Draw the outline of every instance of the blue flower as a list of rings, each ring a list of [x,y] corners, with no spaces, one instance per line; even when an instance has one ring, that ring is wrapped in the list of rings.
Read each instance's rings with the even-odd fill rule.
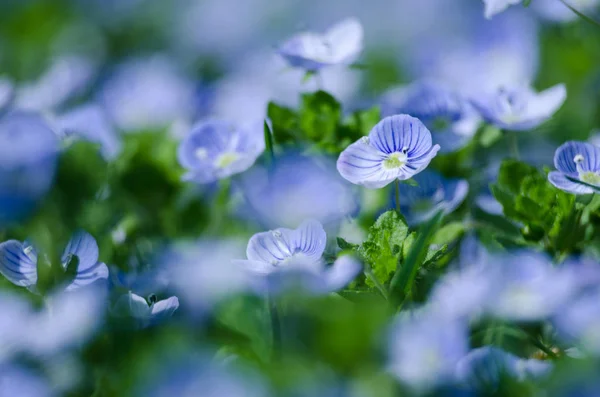
[[[112,312],[117,316],[130,316],[139,321],[144,326],[161,321],[173,315],[179,306],[179,301],[177,297],[173,296],[163,300],[157,301],[155,295],[151,294],[147,300],[138,295],[134,294],[131,291],[119,297],[113,308]]]
[[[105,281],[108,277],[108,269],[106,265],[98,261],[98,246],[95,239],[88,232],[81,231],[75,234],[68,243],[62,255],[61,262],[65,272],[75,256],[78,261],[77,271],[75,276],[66,287],[66,291],[74,290],[98,282]],[[10,240],[0,244],[0,271],[9,281],[18,286],[34,289],[38,277],[37,272],[38,255],[34,247],[27,242],[22,243],[15,240]]]
[[[513,355],[498,348],[489,346],[485,346],[473,350],[458,362],[456,369],[456,380],[461,383],[471,388],[482,390],[496,390],[504,376],[509,376],[521,381],[538,378],[547,375],[552,369],[552,363],[534,359],[524,359]]]
[[[58,131],[60,131],[65,138],[70,137],[78,138],[99,144],[103,156],[108,160],[114,159],[119,153],[121,149],[121,141],[116,131],[102,108],[94,104],[88,104],[73,109],[57,117],[55,122]]]
[[[338,224],[343,218],[354,213],[358,210],[358,200],[351,184],[344,180],[335,169],[335,163],[329,158],[314,156],[309,157],[291,154],[287,154],[278,157],[274,167],[270,169],[263,167],[255,167],[245,175],[240,182],[239,187],[245,199],[244,205],[240,207],[240,215],[247,218],[252,218],[265,228],[286,227],[295,227],[306,219],[316,219],[327,227]],[[326,194],[322,193],[325,185],[327,189]]]
[[[441,147],[437,145],[432,145],[431,132],[417,119],[407,115],[397,115],[384,118],[371,130],[368,136],[363,138],[347,147],[341,154],[337,162],[337,168],[341,175],[350,182],[370,188],[381,188],[396,180],[407,180],[425,169]]]
[[[553,171],[549,173],[548,178],[551,183],[558,188],[567,192],[575,194],[589,194],[594,193],[600,190],[600,147],[588,143],[575,141],[569,141],[560,146],[555,152],[554,163],[558,171]]]
[[[584,351],[596,355],[600,355],[600,307],[598,304],[600,297],[600,291],[594,291],[596,292],[584,294],[572,302],[562,310],[556,313],[553,322],[560,336],[566,341],[570,343],[575,343],[583,348]]]
[[[441,145],[441,152],[451,152],[462,148],[469,142],[476,132],[481,120],[478,114],[466,98],[441,84],[427,81],[420,81],[407,86],[392,90],[384,96],[383,107],[383,112],[385,116],[396,114],[409,114],[421,120],[431,132],[435,141]]]
[[[0,396],[38,397],[51,397],[57,395],[52,390],[49,383],[43,378],[34,372],[23,367],[9,364],[7,365],[0,365]]]
[[[291,66],[296,67],[315,72],[324,67],[339,64],[349,64],[355,61],[363,47],[363,30],[359,21],[353,18],[351,18],[340,22],[329,29],[323,34],[308,32],[298,34],[281,45],[278,50],[279,54],[284,57]]]
[[[495,15],[500,13],[506,10],[509,6],[519,4],[524,0],[483,0],[485,7],[484,13],[485,17],[489,19]]]
[[[184,138],[179,147],[178,154],[179,162],[188,172],[183,179],[201,183],[210,183],[230,176],[245,171],[252,166],[258,157],[265,149],[263,130],[263,124],[257,122],[242,126],[235,126],[225,121],[211,120],[195,126],[188,136]]]
[[[12,111],[0,117],[0,225],[10,222],[17,221],[27,215],[50,188],[54,178],[57,159],[59,152],[59,141],[56,135],[44,120],[37,114],[19,111]]]
[[[563,84],[559,84],[539,93],[535,93],[531,88],[524,87],[501,88],[495,93],[490,95],[486,94],[475,98],[472,103],[478,110],[486,121],[503,129],[513,131],[520,131],[532,129],[537,127],[552,117],[555,112],[561,107],[566,98],[566,89]]]
[[[416,224],[424,222],[430,219],[437,213],[442,210],[444,214],[448,214],[455,210],[465,199],[468,193],[469,185],[467,181],[462,179],[445,179],[439,174],[433,171],[424,171],[413,178],[418,185],[417,186],[407,185],[402,187],[400,191],[400,199],[401,211],[410,224]],[[393,204],[395,205],[395,198],[393,194],[392,199]]]
[[[389,356],[388,368],[390,372],[402,382],[418,391],[424,391],[448,384],[453,380],[455,368],[458,361],[468,353],[468,342],[467,327],[461,322],[435,312],[422,312],[414,314],[405,314],[394,326],[390,335],[389,344]]]
[[[302,288],[319,293],[335,291],[341,289],[354,279],[362,267],[356,260],[347,256],[342,256],[330,267],[325,266],[322,256],[325,249],[327,237],[322,225],[318,222],[313,220],[304,221],[297,229],[280,228],[256,234],[249,240],[246,253],[247,260],[240,260],[235,262],[252,274],[259,276],[259,282],[265,280],[270,284],[265,288],[274,289],[280,289],[290,284],[299,284]]]

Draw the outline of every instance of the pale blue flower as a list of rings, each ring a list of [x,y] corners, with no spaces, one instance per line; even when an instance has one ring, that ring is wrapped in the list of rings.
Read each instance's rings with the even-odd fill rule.
[[[551,183],[558,188],[567,192],[575,194],[589,194],[597,192],[600,188],[600,147],[588,143],[575,141],[569,141],[560,146],[555,152],[554,163],[558,171],[553,171],[549,173],[548,178]]]
[[[254,219],[265,228],[286,227],[295,227],[306,219],[316,219],[327,227],[335,227],[344,217],[354,214],[358,209],[358,198],[353,190],[353,186],[341,177],[335,169],[335,164],[331,159],[323,157],[291,155],[287,154],[277,157],[274,167],[270,168],[257,166],[244,175],[239,186],[245,199],[244,203],[240,207],[240,215],[246,218]]]
[[[301,33],[291,38],[280,46],[278,50],[279,54],[284,57],[291,66],[296,67],[315,72],[324,67],[339,64],[350,64],[355,61],[362,50],[363,46],[363,31],[362,26],[358,20],[351,18],[340,22],[330,28],[324,34],[308,32]]]
[[[3,291],[0,295],[0,306],[2,309],[0,312],[0,363],[9,358],[12,354],[20,352],[26,344],[23,336],[28,330],[30,326],[29,320],[32,312],[32,308],[28,301],[14,294],[10,294]]]
[[[403,383],[418,391],[427,391],[451,383],[454,378],[454,373],[457,362],[468,353],[468,340],[467,327],[460,321],[445,316],[441,316],[436,312],[424,312],[426,313],[406,314],[398,320],[389,336],[389,355],[388,370]]]
[[[418,186],[407,185],[400,188],[400,206],[402,213],[410,224],[416,224],[424,222],[430,219],[437,213],[441,211],[445,214],[449,214],[459,207],[465,199],[468,193],[469,185],[467,181],[463,179],[446,179],[436,172],[427,170],[413,177]],[[395,208],[395,195],[392,195],[392,203]]]
[[[349,256],[342,256],[330,267],[326,267],[322,257],[326,245],[327,237],[322,225],[318,221],[309,220],[304,222],[295,229],[280,228],[256,234],[249,240],[246,253],[247,259],[235,261],[241,268],[259,277],[259,283],[263,277],[269,285],[265,288],[274,289],[280,289],[290,284],[296,284],[307,290],[319,293],[330,292],[341,289],[353,280],[361,269],[361,264]]]
[[[106,265],[98,261],[99,254],[96,240],[87,232],[79,231],[72,237],[64,251],[61,260],[62,266],[65,270],[76,256],[78,262],[77,271],[75,276],[66,287],[67,292],[98,282],[106,281],[108,277],[108,269]],[[18,286],[34,289],[38,277],[37,272],[38,254],[34,247],[28,242],[23,243],[15,240],[10,240],[0,244],[0,271],[9,281]]]
[[[600,291],[595,291],[591,293],[587,293],[574,300],[562,310],[556,313],[553,322],[560,336],[568,342],[577,344],[586,352],[596,355],[600,355],[600,305],[598,304],[600,297]]]
[[[428,81],[419,81],[408,86],[397,88],[384,95],[382,112],[384,116],[396,114],[409,114],[423,122],[431,132],[434,140],[441,145],[441,152],[450,152],[461,149],[470,141],[477,131],[481,120],[478,114],[467,99],[458,93],[442,84]]]
[[[364,137],[347,147],[341,154],[337,162],[337,168],[341,175],[350,182],[370,188],[381,188],[396,180],[408,180],[426,168],[441,147],[432,143],[431,134],[422,122],[415,118],[407,115],[395,115],[383,119],[372,129],[368,136]]]
[[[0,396],[37,397],[50,397],[55,395],[46,379],[26,368],[14,365],[0,365]]]
[[[19,220],[28,214],[50,188],[54,178],[56,164],[60,148],[58,138],[42,117],[34,113],[18,111],[11,111],[0,117],[0,225]]]
[[[161,321],[173,315],[179,306],[179,301],[177,297],[173,296],[163,300],[158,301],[154,294],[150,295],[147,300],[129,291],[128,293],[119,297],[114,306],[112,311],[115,316],[129,316],[139,321],[144,326]]]
[[[66,138],[72,137],[76,139],[81,139],[95,143],[100,144],[100,149],[104,157],[109,160],[113,159],[119,154],[122,145],[119,137],[115,129],[102,108],[95,104],[87,104],[71,110],[57,117],[55,121],[57,130]]]
[[[484,13],[485,17],[489,19],[493,17],[493,16],[502,12],[512,5],[520,4],[524,0],[483,0],[485,8]]]
[[[489,346],[485,346],[473,350],[458,362],[456,369],[456,378],[457,382],[474,389],[485,390],[496,390],[503,377],[508,376],[520,381],[535,379],[549,374],[553,367],[551,363],[541,360],[521,358],[495,347]]]
[[[263,122],[257,122],[236,126],[226,121],[210,120],[197,125],[181,143],[178,152],[178,158],[181,165],[188,171],[184,177],[185,180],[201,183],[210,183],[245,171],[252,166],[265,149]]]
[[[474,99],[473,104],[478,110],[486,121],[504,130],[517,131],[529,130],[537,127],[552,117],[565,101],[567,94],[564,84],[559,84],[539,93],[534,92],[530,87],[521,87],[501,88],[495,93],[490,95],[484,94]]]

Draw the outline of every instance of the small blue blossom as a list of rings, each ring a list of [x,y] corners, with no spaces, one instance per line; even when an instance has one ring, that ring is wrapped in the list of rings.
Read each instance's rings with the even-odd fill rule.
[[[395,324],[390,335],[389,344],[389,355],[388,370],[403,383],[418,391],[426,391],[450,383],[454,378],[454,373],[457,362],[468,353],[468,342],[467,327],[461,322],[435,312],[423,312],[425,313],[406,314]]]
[[[504,376],[509,376],[517,380],[521,381],[533,379],[548,375],[552,368],[552,363],[534,359],[526,359],[515,356],[498,348],[490,346],[485,346],[473,350],[466,356],[458,362],[456,369],[456,380],[460,383],[474,389],[483,390],[496,390]]]
[[[564,84],[559,84],[539,93],[534,92],[530,87],[522,87],[500,88],[493,95],[486,94],[475,97],[472,103],[486,121],[502,129],[512,131],[520,131],[529,130],[537,127],[552,117],[565,101],[567,94]]]
[[[0,225],[19,220],[27,215],[50,188],[54,178],[56,164],[60,148],[58,138],[42,117],[34,113],[18,111],[11,111],[0,117]]]
[[[558,188],[567,192],[575,194],[590,194],[600,191],[600,147],[588,143],[575,141],[569,141],[562,145],[556,150],[554,158],[554,164],[558,171],[553,171],[549,173],[548,178],[551,183]]]
[[[402,213],[410,224],[416,224],[424,222],[430,219],[441,210],[445,215],[453,212],[465,199],[468,193],[469,185],[467,181],[463,179],[445,179],[439,174],[433,171],[424,171],[413,178],[418,186],[407,185],[402,187],[400,191],[400,204]],[[395,197],[393,194],[392,201],[395,207]]]
[[[173,315],[179,306],[179,301],[177,297],[173,296],[163,300],[157,301],[155,295],[151,294],[147,300],[136,294],[129,292],[119,297],[113,308],[112,312],[117,316],[130,316],[139,321],[144,326],[161,321]]]
[[[487,19],[493,18],[493,16],[502,12],[512,5],[520,4],[524,0],[483,0],[484,5],[485,7],[484,14]]]
[[[290,284],[298,284],[305,289],[319,293],[335,291],[341,289],[354,279],[361,269],[361,265],[351,257],[342,256],[330,267],[325,266],[322,256],[325,249],[327,237],[322,225],[318,221],[310,220],[304,222],[296,229],[281,228],[256,234],[249,240],[246,253],[247,260],[237,260],[237,264],[247,271],[258,276],[260,281],[267,281],[269,289],[280,289]]]
[[[78,261],[77,272],[74,278],[66,287],[67,292],[98,282],[105,281],[108,277],[108,269],[106,265],[98,261],[99,254],[97,242],[88,232],[80,231],[75,234],[68,243],[61,258],[61,264],[66,271],[74,256]],[[10,240],[0,244],[0,271],[9,281],[18,286],[34,289],[38,277],[37,272],[38,254],[34,247],[28,242],[23,243],[15,240]]]
[[[211,120],[195,126],[188,136],[181,142],[178,152],[178,158],[181,165],[188,171],[183,179],[200,183],[210,183],[244,171],[251,167],[265,148],[262,122],[251,123],[243,126],[235,126],[225,121]]]
[[[441,152],[450,152],[458,150],[465,146],[475,134],[479,126],[481,120],[478,114],[466,98],[442,84],[426,81],[419,81],[408,86],[395,89],[385,95],[383,101],[383,116],[398,114],[409,114],[419,119],[430,130],[435,141],[441,145]]]
[[[431,134],[422,122],[415,118],[407,115],[395,115],[383,119],[372,129],[368,136],[364,137],[347,147],[341,154],[337,162],[337,168],[341,175],[350,182],[370,188],[381,188],[396,180],[407,180],[425,169],[441,147],[437,145],[432,145]]]
[[[332,27],[322,34],[318,33],[306,32],[298,34],[288,40],[279,47],[278,52],[291,66],[300,68],[314,72],[318,71],[323,67],[340,64],[350,64],[355,61],[362,50],[363,46],[363,30],[359,21],[353,18],[351,18],[340,22]]]
[[[600,355],[600,305],[598,305],[600,297],[600,293],[597,291],[585,294],[571,302],[571,304],[559,311],[553,319],[553,323],[557,330],[559,335],[568,342],[577,344],[586,352],[596,355]]]

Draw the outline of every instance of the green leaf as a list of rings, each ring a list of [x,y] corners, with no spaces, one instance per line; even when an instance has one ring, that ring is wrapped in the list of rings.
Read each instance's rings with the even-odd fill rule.
[[[461,222],[453,222],[447,224],[438,230],[433,237],[432,243],[440,245],[447,244],[461,237],[465,230],[465,225]]]
[[[491,125],[487,125],[483,130],[479,138],[479,142],[483,147],[487,148],[491,146],[499,140],[502,136],[502,131],[496,127]]]
[[[273,165],[275,160],[273,138],[272,133],[268,124],[266,120],[264,122],[264,129],[265,149],[266,153],[268,153],[270,164]]]
[[[302,95],[301,105],[299,113],[300,127],[304,137],[315,142],[335,142],[337,129],[341,122],[341,118],[342,112],[340,103],[332,96],[324,91],[318,91],[314,93]]]
[[[426,256],[422,266],[425,267],[429,266],[439,261],[443,257],[445,256],[448,250],[448,244],[444,244],[442,245],[435,245],[428,248]]]
[[[338,247],[342,250],[354,250],[358,248],[359,246],[360,245],[350,243],[340,237],[337,237],[337,241]]]
[[[533,174],[539,175],[539,171],[534,167],[522,162],[515,160],[505,160],[501,165],[498,177],[498,185],[513,194],[518,194],[521,190],[521,183],[526,176]]]
[[[355,140],[362,136],[368,135],[373,127],[381,120],[381,111],[378,105],[371,108],[354,112],[346,121],[346,125],[351,132],[348,136],[354,140]]]
[[[274,142],[280,144],[294,142],[298,139],[299,120],[298,116],[294,110],[277,104],[273,102],[269,102],[267,109],[267,115],[272,124]]]

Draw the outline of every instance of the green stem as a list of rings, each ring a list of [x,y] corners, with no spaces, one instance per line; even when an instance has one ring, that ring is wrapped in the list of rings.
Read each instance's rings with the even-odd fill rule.
[[[554,359],[556,359],[558,355],[540,341],[535,338],[536,337],[531,336],[530,338],[530,342],[550,357]]]
[[[274,165],[275,161],[273,135],[268,124],[266,120],[264,122],[264,133],[265,147],[268,154],[268,158],[270,163],[271,168]]]
[[[396,209],[399,214],[401,214],[400,201],[400,180],[397,179],[395,182],[395,199]]]
[[[512,154],[515,159],[518,160],[520,159],[520,155],[518,145],[518,137],[517,132],[512,132],[512,131],[507,133],[509,136]]]
[[[272,354],[273,360],[278,360],[281,356],[282,346],[282,342],[281,321],[279,311],[277,305],[273,296],[269,295],[267,298],[267,302],[270,316],[271,327],[272,333]]]
[[[558,0],[561,2],[573,12],[581,18],[589,23],[597,26],[600,27],[600,22],[599,22],[592,18],[584,14],[580,11],[576,9],[565,1],[566,0]]]

